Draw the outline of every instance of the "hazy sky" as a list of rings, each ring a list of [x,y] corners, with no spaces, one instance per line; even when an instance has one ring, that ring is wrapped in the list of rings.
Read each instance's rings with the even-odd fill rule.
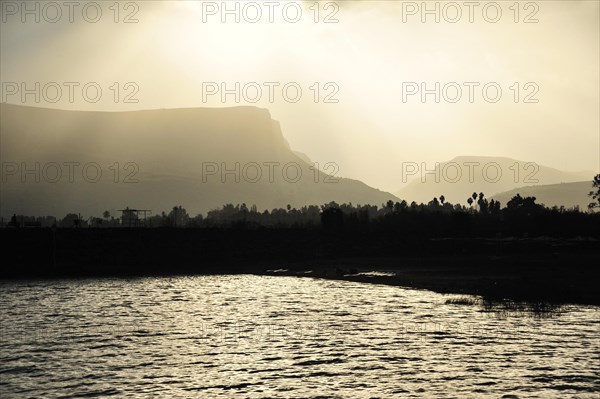
[[[439,1],[440,20],[437,24],[434,15],[422,14],[421,2],[381,1],[303,3],[298,23],[293,23],[298,9],[283,2],[269,6],[263,1],[239,3],[239,24],[233,15],[222,15],[222,2],[164,1],[121,2],[117,17],[112,1],[98,2],[103,15],[95,24],[96,6],[88,6],[83,16],[84,2],[73,10],[73,23],[69,21],[69,8],[58,0],[62,15],[58,18],[55,7],[39,3],[40,23],[33,14],[22,15],[21,2],[2,1],[2,21],[0,27],[0,76],[4,95],[10,103],[21,103],[20,95],[6,97],[9,83],[55,82],[64,87],[61,99],[56,104],[28,95],[26,104],[68,109],[105,110],[250,105],[269,108],[293,148],[320,162],[337,162],[340,176],[356,178],[378,188],[394,192],[401,187],[401,162],[443,162],[459,155],[488,155],[507,156],[567,170],[599,170],[600,155],[599,96],[600,3],[596,1],[554,1],[520,2],[516,9],[513,1],[479,2],[472,10],[461,1],[449,5]],[[249,85],[237,104],[232,93],[222,101],[220,94],[202,97],[209,82],[233,88],[254,82],[262,88],[262,97],[254,104],[256,85]],[[403,98],[403,93],[424,83],[431,89],[440,82],[440,103],[430,93],[423,104],[420,93]],[[91,104],[82,97],[81,85],[96,81],[103,91],[100,101]],[[497,86],[503,91],[497,103],[487,102],[481,88],[488,83],[488,101],[494,99]],[[71,104],[65,82],[80,82]],[[138,86],[137,103],[122,102]],[[271,103],[266,82],[278,83]],[[302,88],[302,99],[292,104],[296,86]],[[462,89],[462,98],[453,104],[457,85]],[[463,82],[473,82],[473,102],[469,102],[469,87]],[[118,103],[114,103],[115,81],[119,85]],[[122,23],[131,13],[138,23]],[[285,99],[281,88],[290,82],[288,95]],[[330,93],[338,103],[323,102]],[[538,103],[524,103],[529,94]],[[497,3],[502,13],[495,24]],[[227,6],[233,10],[237,3],[229,0]],[[252,24],[259,9],[263,16]],[[51,86],[47,97],[55,97]],[[427,2],[432,10],[437,2]],[[318,103],[314,98],[318,86]]]

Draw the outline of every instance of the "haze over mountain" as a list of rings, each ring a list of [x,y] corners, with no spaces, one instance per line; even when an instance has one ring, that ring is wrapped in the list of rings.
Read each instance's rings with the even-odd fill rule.
[[[517,160],[505,157],[469,156],[460,156],[446,162],[426,165],[413,164],[404,166],[404,178],[412,179],[407,185],[396,193],[398,197],[408,201],[427,202],[441,195],[445,196],[446,201],[464,204],[469,195],[474,192],[482,192],[488,197],[524,186],[543,185],[587,181],[591,182],[594,172],[590,171],[574,172],[568,172],[537,164],[533,162]]]
[[[502,8],[501,20],[494,24],[483,18],[483,3],[473,7],[473,21],[465,1],[457,1],[462,12],[457,23],[448,23],[441,15],[454,15],[453,2],[440,2],[437,13],[402,15],[406,6],[424,10],[423,1],[321,1],[320,23],[315,23],[315,1],[302,1],[303,19],[293,24],[282,18],[282,2],[272,24],[264,1],[255,2],[262,11],[260,22],[236,21],[235,15],[211,15],[203,24],[203,5],[211,2],[189,1],[135,1],[139,23],[114,23],[113,2],[98,2],[105,10],[99,23],[90,23],[81,16],[81,5],[72,23],[65,1],[36,3],[41,14],[58,3],[63,12],[57,23],[35,23],[35,13],[7,15],[0,27],[0,67],[2,82],[32,87],[56,81],[64,90],[56,103],[19,92],[0,101],[71,110],[110,111],[251,105],[265,108],[284,125],[285,136],[293,149],[306,153],[313,161],[338,163],[341,173],[392,193],[403,186],[398,176],[403,162],[441,162],[459,155],[494,155],[534,161],[563,170],[596,170],[599,164],[600,48],[599,1],[539,1],[540,23],[514,23],[514,2],[497,2]],[[203,98],[203,84],[225,85],[230,91],[236,84],[258,83],[263,93],[255,104],[220,92]],[[431,94],[424,103],[421,91],[403,102],[403,84],[413,82],[431,89],[439,82],[439,104]],[[97,103],[83,100],[82,87],[90,81],[99,84],[105,93]],[[483,88],[488,82],[500,85],[503,95],[498,103],[490,103],[483,98]],[[298,103],[285,100],[282,88],[289,83],[297,83],[304,93]],[[442,90],[448,83],[458,83],[462,92],[459,102],[447,102]],[[123,102],[127,82],[135,82],[139,89],[135,103]],[[526,103],[528,81],[540,86],[534,103]],[[79,82],[72,102],[65,82]],[[478,82],[472,102],[465,82]],[[121,101],[114,102],[113,84],[119,83]],[[265,82],[278,83],[272,100]],[[15,6],[23,11],[23,1],[1,1]],[[531,14],[522,7],[518,16],[522,21]],[[329,14],[340,23],[324,23]],[[521,1],[519,5],[533,7],[536,2]],[[242,9],[249,2],[235,2]],[[333,4],[341,8],[333,16]],[[324,102],[330,94],[335,102]],[[120,19],[129,15],[122,9]],[[325,88],[334,82],[336,89]]]
[[[254,204],[261,210],[288,206],[321,205],[330,201],[380,205],[390,199],[397,200],[393,195],[370,187],[359,181],[328,175],[337,173],[334,165],[320,165],[328,174],[313,168],[307,156],[292,151],[282,133],[278,122],[272,119],[268,110],[254,107],[171,109],[122,112],[67,111],[5,104],[0,104],[0,154],[2,165],[1,213],[4,218],[15,213],[22,214],[63,216],[68,212],[99,216],[104,210],[118,210],[127,206],[159,212],[181,204],[192,214],[217,208],[227,203],[246,203],[248,207]]]
[[[571,183],[566,183],[547,185],[530,186],[522,187],[494,195],[492,198],[500,202],[504,206],[512,198],[518,194],[522,197],[536,197],[536,203],[543,204],[548,207],[559,206],[563,206],[566,208],[572,208],[578,206],[580,210],[585,211],[588,205],[592,200],[587,194],[593,190],[591,179],[586,181]]]

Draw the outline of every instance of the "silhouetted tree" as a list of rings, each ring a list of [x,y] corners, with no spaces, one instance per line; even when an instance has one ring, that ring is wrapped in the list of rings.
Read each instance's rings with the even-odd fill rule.
[[[189,220],[189,216],[186,210],[180,206],[175,206],[172,210],[167,217],[168,221],[168,225],[172,227],[182,227],[186,226]]]
[[[390,214],[393,210],[394,208],[394,202],[392,200],[388,200],[385,206],[385,208]]]
[[[190,218],[187,224],[187,228],[188,227],[198,228],[203,227],[204,223],[204,219],[202,215],[203,214],[198,214],[198,215],[192,218]]]
[[[500,213],[500,202],[496,201],[493,199],[492,199],[489,204],[489,213],[496,215]]]
[[[11,227],[16,227],[14,228],[20,227],[20,225],[17,220],[17,215],[15,214],[13,214],[9,223],[10,228]]]
[[[590,203],[587,207],[591,210],[596,208],[600,206],[600,174],[596,174],[598,175],[594,176],[593,183],[593,187],[595,190],[589,192],[588,196],[589,196],[595,201]]]
[[[479,211],[482,213],[487,213],[488,211],[488,201],[484,198],[484,194],[480,192],[477,203],[479,207]]]
[[[322,211],[321,218],[321,222],[322,226],[325,230],[332,231],[342,230],[344,218],[344,213],[339,208],[335,207],[330,207]]]
[[[440,204],[437,198],[435,197],[434,196],[433,200],[428,203],[428,207],[431,209],[436,209],[440,207]]]
[[[545,208],[541,205],[535,203],[537,197],[530,197],[522,198],[519,193],[507,203],[507,211],[511,212],[515,212],[524,215],[530,215],[539,212]]]
[[[79,227],[80,223],[80,216],[77,214],[71,213],[69,214],[68,214],[60,221],[59,226],[62,227]]]
[[[404,200],[400,201],[402,202],[396,202],[394,205],[394,211],[395,213],[399,213],[406,209],[407,207],[407,202]]]

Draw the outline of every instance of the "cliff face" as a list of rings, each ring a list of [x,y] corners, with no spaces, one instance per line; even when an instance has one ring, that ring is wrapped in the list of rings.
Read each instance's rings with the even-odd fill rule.
[[[144,173],[163,173],[181,176],[193,176],[200,172],[202,162],[242,162],[285,158],[289,149],[277,124],[271,120],[268,110],[248,107],[224,109],[181,109],[126,112],[93,112],[65,111],[15,106],[3,104],[1,108],[2,157],[7,160],[18,158],[48,162],[62,160],[89,162],[137,162]]]
[[[273,120],[268,110],[253,107],[176,109],[127,112],[99,112],[67,111],[3,104],[0,108],[0,156],[2,160],[2,216],[14,213],[61,216],[68,212],[98,215],[104,210],[119,209],[127,206],[150,209],[158,213],[180,203],[192,213],[204,212],[227,203],[255,204],[261,208],[322,204],[329,201],[380,204],[395,196],[369,187],[360,182],[347,179],[328,179],[291,150],[281,131],[279,123]]]

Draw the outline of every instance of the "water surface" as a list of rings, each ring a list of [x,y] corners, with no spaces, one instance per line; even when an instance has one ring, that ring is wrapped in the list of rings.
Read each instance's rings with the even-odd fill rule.
[[[600,307],[570,306],[548,318],[485,312],[481,307],[446,304],[447,295],[380,285],[290,277],[235,276],[203,276],[176,278],[104,279],[0,282],[0,398],[40,398],[110,397],[129,398],[210,398],[214,397],[259,398],[305,398],[328,397],[369,398],[427,397],[448,398],[597,398],[600,390]]]

